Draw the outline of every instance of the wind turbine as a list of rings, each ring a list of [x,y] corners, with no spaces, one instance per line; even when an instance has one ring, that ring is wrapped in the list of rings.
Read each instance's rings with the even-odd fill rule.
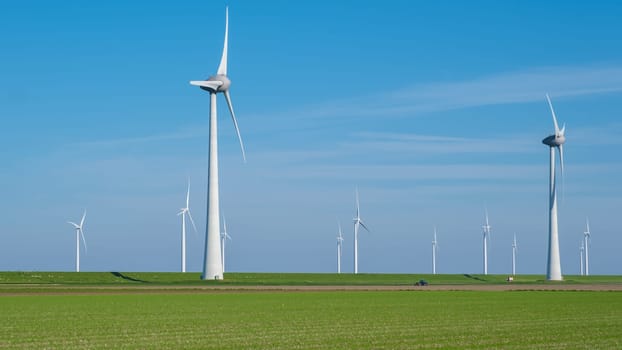
[[[582,276],[585,275],[584,268],[584,255],[585,247],[583,239],[581,242],[580,253],[580,273]]]
[[[359,196],[357,187],[355,191],[356,195],[356,217],[353,219],[354,223],[354,273],[357,274],[358,272],[358,237],[359,227],[362,226],[366,231],[370,232],[361,219],[360,215]]]
[[[434,237],[432,243],[432,260],[433,274],[436,274],[436,262],[437,242],[437,234],[436,225],[434,228]]]
[[[227,232],[226,220],[223,214],[223,232],[221,232],[220,237],[221,241],[221,245],[222,253],[221,251],[222,260],[222,264],[223,274],[225,271],[225,247],[226,241],[227,239],[231,240],[232,239],[230,235]]]
[[[516,272],[516,258],[517,246],[516,235],[515,233],[513,237],[512,250],[512,275],[515,276]]]
[[[591,235],[589,225],[589,219],[586,218],[586,230],[584,233],[585,256],[585,276],[589,275],[589,244],[591,240]]]
[[[490,234],[491,227],[489,224],[488,213],[486,209],[485,216],[485,225],[482,225],[483,233],[483,271],[484,275],[488,275],[488,261],[487,242],[489,238]]]
[[[549,247],[547,259],[547,280],[559,281],[563,280],[561,269],[558,226],[557,207],[555,157],[555,149],[559,151],[561,175],[563,179],[564,168],[563,151],[563,145],[565,142],[565,124],[560,130],[557,120],[549,95],[547,93],[546,96],[552,115],[554,125],[555,133],[544,138],[541,142],[550,147],[550,167],[549,190]]]
[[[224,45],[220,63],[216,75],[212,76],[205,80],[197,81],[190,81],[191,85],[197,86],[210,93],[209,136],[208,193],[206,235],[203,266],[201,278],[205,280],[220,279],[223,277],[223,270],[219,236],[220,227],[219,200],[218,169],[218,157],[217,110],[217,94],[222,93],[225,97],[239,141],[244,161],[246,161],[244,148],[231,100],[229,89],[231,83],[227,75],[228,24],[228,6],[226,10]]]
[[[87,251],[87,247],[84,236],[83,231],[83,227],[85,219],[86,214],[86,210],[85,210],[82,217],[79,225],[71,221],[67,222],[74,227],[76,231],[76,272],[80,272],[80,237],[82,237],[82,240],[85,248],[85,252]]]
[[[191,215],[189,207],[189,196],[190,182],[188,181],[187,193],[186,200],[186,205],[184,208],[180,208],[180,212],[176,215],[181,216],[182,220],[181,233],[181,272],[186,272],[186,214],[187,214],[194,229],[195,233],[197,232],[196,226]]]
[[[338,226],[337,247],[337,267],[338,271],[337,271],[340,275],[341,271],[341,265],[342,249],[342,245],[344,240],[342,234],[342,229],[340,224],[338,221]]]

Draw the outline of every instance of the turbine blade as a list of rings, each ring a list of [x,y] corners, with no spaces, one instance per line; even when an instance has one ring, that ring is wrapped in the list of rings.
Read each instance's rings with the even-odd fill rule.
[[[84,223],[86,214],[86,210],[85,210],[81,219],[80,224],[80,228],[82,228]]]
[[[356,204],[356,217],[358,218],[360,217],[360,213],[359,196],[358,187],[355,188]]]
[[[223,92],[226,99],[228,107],[230,111],[234,125],[239,141],[241,149],[244,162],[246,163],[246,159],[244,146],[239,129],[236,117],[235,116],[232,104],[230,95],[228,90]]]
[[[190,84],[194,86],[196,86],[205,87],[213,90],[217,90],[220,85],[224,84],[220,81],[208,81],[202,80],[204,81],[190,81]]]
[[[187,193],[186,202],[186,207],[184,208],[189,208],[189,194],[190,186],[190,182],[188,181]]]
[[[555,130],[555,134],[556,136],[562,133],[559,128],[555,112],[553,107],[549,96],[547,92],[546,97],[552,114]]]
[[[359,222],[360,226],[362,226],[366,230],[371,233],[371,232],[360,219]]]
[[[560,164],[562,177],[563,179],[564,171],[564,160],[563,145],[559,145],[561,146],[558,146],[560,158]]]
[[[560,159],[561,180],[561,190],[562,200],[564,199],[565,193],[565,188],[564,190],[565,184],[564,165],[564,158],[563,145],[559,145],[558,148]]]
[[[228,7],[226,7],[225,33],[224,40],[224,45],[223,49],[220,63],[218,69],[217,74],[222,75],[226,75],[227,73],[227,66],[228,44]]]
[[[188,213],[188,216],[193,227],[195,234],[196,236],[197,230],[196,226],[192,217],[189,208],[186,212]],[[198,236],[197,237],[198,239]]]
[[[69,224],[74,226],[74,228],[78,229],[80,226],[77,224],[71,221],[67,221],[68,224],[69,222]]]
[[[85,253],[87,253],[88,249],[87,250],[87,245],[85,240],[85,236],[84,236],[82,228],[80,228],[79,230],[85,249]]]

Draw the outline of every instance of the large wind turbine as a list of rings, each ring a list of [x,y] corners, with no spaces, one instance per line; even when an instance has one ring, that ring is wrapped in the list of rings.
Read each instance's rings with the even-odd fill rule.
[[[223,215],[223,232],[221,232],[220,237],[221,241],[221,245],[222,253],[221,251],[222,260],[222,264],[223,274],[225,271],[225,261],[226,241],[227,239],[231,240],[232,239],[230,235],[227,232],[226,220]]]
[[[542,143],[550,147],[550,167],[549,190],[549,247],[547,261],[547,280],[561,281],[563,279],[561,269],[558,226],[557,209],[555,158],[555,149],[559,150],[561,174],[563,178],[564,167],[563,152],[563,145],[565,142],[565,124],[560,130],[557,120],[549,95],[545,94],[551,111],[554,125],[555,133],[543,139]]]
[[[206,80],[196,81],[190,81],[191,85],[197,86],[210,93],[209,136],[208,193],[206,235],[203,268],[201,278],[205,280],[220,279],[223,277],[223,270],[219,234],[220,228],[218,170],[218,162],[217,117],[217,93],[223,93],[225,97],[240,144],[244,161],[246,160],[244,148],[230,97],[229,88],[231,83],[227,75],[228,22],[228,7],[226,13],[224,44],[221,60],[216,75],[210,77]]]
[[[589,225],[589,219],[586,219],[586,230],[584,233],[585,256],[585,276],[589,275],[589,244],[591,240],[591,235]]]
[[[342,249],[342,245],[344,240],[342,234],[342,229],[340,223],[338,223],[338,227],[337,246],[337,268],[339,275],[341,272],[341,265]]]
[[[486,209],[485,217],[485,221],[486,221],[484,225],[482,225],[483,233],[483,271],[484,275],[488,275],[488,261],[487,242],[489,239],[491,227],[489,224],[488,213]]]
[[[76,272],[80,272],[80,237],[82,237],[82,239],[85,249],[85,253],[87,249],[87,248],[83,232],[83,227],[85,219],[86,214],[86,210],[85,210],[82,217],[79,225],[71,221],[67,222],[74,227],[76,231]]]
[[[186,204],[184,208],[180,208],[180,212],[176,215],[181,216],[182,220],[181,233],[181,272],[186,272],[186,213],[189,218],[195,232],[197,232],[196,226],[191,215],[189,207],[189,195],[190,183],[188,182],[186,201]]]
[[[515,276],[516,272],[516,258],[517,246],[516,235],[515,233],[513,237],[512,250],[512,276]]]
[[[432,260],[433,274],[436,274],[436,262],[437,242],[437,234],[436,225],[434,228],[434,235],[432,243]]]
[[[358,237],[359,227],[361,226],[369,232],[369,229],[365,225],[361,219],[360,215],[359,196],[358,191],[358,187],[355,192],[356,194],[356,217],[353,219],[354,223],[354,273],[357,274],[358,272]]]

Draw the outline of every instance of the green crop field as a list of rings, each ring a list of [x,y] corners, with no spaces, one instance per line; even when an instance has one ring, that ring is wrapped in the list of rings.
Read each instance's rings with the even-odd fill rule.
[[[29,295],[0,296],[0,348],[13,349],[165,349],[416,349],[435,348],[458,349],[472,348],[539,349],[614,349],[622,347],[622,293],[613,292],[367,292],[297,292],[166,294]]]
[[[622,349],[622,297],[620,276],[565,276],[565,282],[546,282],[542,275],[518,275],[513,284],[578,288],[583,285],[605,286],[606,291],[497,291],[498,287],[507,284],[505,275],[344,274],[260,273],[227,273],[224,281],[200,281],[198,273],[40,272],[0,272],[0,349],[150,349],[161,348],[184,349],[353,349],[481,348],[528,349]],[[410,286],[421,278],[433,285],[474,285],[487,287],[485,291],[433,291],[426,287],[405,291],[309,291],[305,288],[293,291],[262,290],[263,286]],[[247,290],[200,288],[204,286],[259,286]]]
[[[410,285],[423,278],[431,284],[447,284],[451,285],[472,284],[505,284],[506,275],[489,275],[447,274],[432,275],[428,274],[356,274],[308,273],[226,273],[223,281],[201,281],[199,273],[126,272],[0,272],[0,286],[15,284],[50,284],[73,285],[204,285],[375,285]],[[605,283],[622,283],[622,276],[565,276],[565,284]],[[546,283],[544,275],[516,275],[514,284],[537,284]]]

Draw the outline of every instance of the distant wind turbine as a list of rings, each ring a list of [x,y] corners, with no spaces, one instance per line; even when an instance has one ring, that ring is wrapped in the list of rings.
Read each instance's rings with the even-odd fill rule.
[[[550,167],[549,190],[549,242],[547,262],[547,280],[559,281],[563,280],[561,269],[558,226],[557,207],[556,177],[555,164],[555,149],[559,151],[561,175],[563,179],[564,169],[563,146],[565,142],[565,124],[560,130],[557,120],[549,95],[545,94],[552,116],[554,125],[555,133],[544,138],[541,142],[550,147]]]
[[[232,240],[231,236],[227,233],[226,219],[225,218],[223,214],[223,231],[220,236],[221,241],[221,245],[222,253],[221,251],[222,260],[223,274],[225,271],[225,261],[226,241],[227,239]]]
[[[432,243],[432,260],[433,274],[436,274],[436,255],[438,247],[437,244],[437,230],[435,225],[434,230],[434,235]]]
[[[181,272],[186,272],[186,216],[187,214],[196,234],[197,231],[196,226],[191,215],[189,207],[189,197],[190,183],[188,180],[187,194],[186,199],[186,203],[185,207],[180,209],[180,212],[176,215],[181,216],[182,220],[181,233]]]
[[[226,7],[226,14],[224,44],[221,60],[216,75],[210,77],[206,80],[196,81],[190,81],[191,85],[197,86],[210,93],[209,136],[208,194],[206,238],[205,243],[203,266],[202,279],[207,280],[219,279],[223,278],[223,270],[219,235],[220,227],[218,169],[218,155],[217,110],[217,93],[223,93],[225,97],[232,119],[242,152],[243,159],[246,161],[244,147],[233,108],[229,91],[231,82],[227,75],[228,26],[228,7]]]
[[[487,242],[489,239],[491,227],[489,223],[488,213],[486,209],[485,216],[485,223],[482,227],[483,231],[483,271],[484,275],[488,275],[488,261]]]
[[[362,226],[366,231],[370,232],[363,222],[360,216],[359,196],[357,187],[355,191],[356,195],[356,216],[353,220],[354,222],[354,273],[357,274],[358,272],[358,239],[359,227]]]
[[[80,272],[80,237],[82,237],[82,239],[85,249],[85,253],[87,250],[87,246],[85,240],[85,238],[83,232],[83,227],[85,219],[86,214],[86,210],[85,210],[81,219],[79,225],[71,221],[67,222],[74,227],[76,231],[76,272]]]
[[[586,231],[584,232],[585,258],[585,275],[588,276],[589,274],[589,247],[591,240],[591,234],[589,226],[589,219],[586,218]]]
[[[512,250],[512,275],[515,276],[516,274],[516,260],[517,246],[516,235],[515,233],[513,237]]]
[[[584,268],[584,255],[585,247],[583,239],[581,242],[580,253],[580,275],[585,275]]]
[[[338,227],[337,246],[337,268],[339,275],[341,272],[341,265],[342,249],[342,245],[344,240],[342,234],[342,229],[340,223],[338,223]]]

